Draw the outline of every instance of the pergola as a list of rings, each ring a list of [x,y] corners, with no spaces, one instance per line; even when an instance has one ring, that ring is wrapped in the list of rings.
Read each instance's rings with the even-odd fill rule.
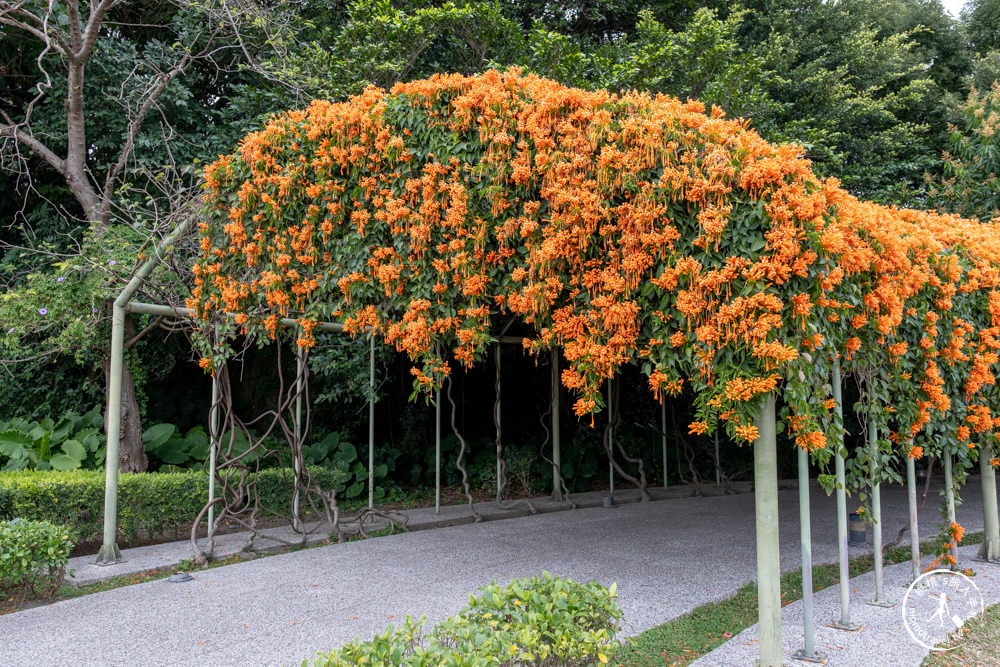
[[[699,399],[753,448],[761,666],[781,665],[776,407],[779,396],[792,408],[798,455],[805,638],[800,659],[818,659],[813,640],[809,490],[811,451],[832,453],[837,503],[841,608],[835,627],[855,631],[851,616],[841,366],[865,346],[860,338],[842,335],[841,317],[866,336],[873,366],[894,364],[907,348],[905,341],[886,347],[886,334],[923,338],[919,349],[935,351],[937,311],[948,312],[963,262],[995,262],[984,245],[971,259],[953,248],[978,243],[994,232],[960,219],[886,208],[858,201],[829,183],[818,184],[796,147],[772,147],[739,123],[668,98],[575,91],[535,78],[493,72],[479,77],[453,77],[402,85],[390,97],[371,91],[342,105],[318,104],[273,120],[266,131],[249,136],[238,155],[221,159],[211,183],[216,200],[219,249],[206,224],[202,262],[216,273],[235,254],[233,270],[256,272],[264,244],[270,243],[270,267],[293,263],[284,232],[261,219],[295,217],[296,233],[315,243],[300,268],[338,251],[346,265],[369,257],[370,277],[353,270],[338,289],[349,296],[352,283],[367,281],[377,297],[409,294],[398,280],[408,258],[390,244],[409,245],[409,256],[455,278],[441,289],[466,303],[483,297],[489,271],[498,271],[505,306],[542,329],[534,349],[552,349],[553,498],[560,499],[558,349],[574,346],[562,383],[578,390],[577,415],[595,411],[603,383],[627,357],[622,347],[649,361],[653,393],[680,386],[674,371],[701,378]],[[105,529],[99,563],[116,563],[116,492],[124,316],[128,312],[227,316],[244,296],[202,295],[202,313],[131,301],[136,289],[187,228],[183,224],[160,243],[114,303],[108,429]],[[875,604],[884,605],[879,485],[884,467],[875,407],[866,412],[875,543]],[[1000,537],[990,424],[979,450],[986,532],[981,557],[1000,563]],[[936,363],[928,356],[920,378],[905,377],[894,391],[921,391],[931,397],[901,423],[915,435],[930,419],[931,408],[948,409]],[[906,457],[913,576],[920,575],[914,447]],[[742,206],[729,257],[714,258],[734,207],[729,195]],[[791,390],[779,390],[777,370],[807,349],[817,356],[784,380]],[[948,520],[954,524],[953,449],[943,450]],[[318,330],[359,334],[373,331],[360,314],[352,326],[310,320]],[[731,364],[725,393],[714,386],[711,362],[717,356]],[[649,286],[647,311],[611,296]],[[259,306],[271,279],[242,282],[230,275]],[[785,308],[793,312],[787,342],[769,339]],[[959,354],[974,325],[949,322]],[[369,503],[373,505],[374,429],[369,423]],[[389,248],[362,240],[379,219]],[[941,272],[953,292],[935,300],[918,290],[942,285]],[[836,291],[846,273],[865,273],[843,296]],[[437,507],[440,501],[440,407],[436,432]],[[396,310],[420,307],[428,285],[417,285],[411,301]],[[465,138],[439,161],[431,146]],[[548,193],[545,234],[537,222],[542,190]],[[467,213],[469,191],[481,199],[481,216]],[[552,159],[553,132],[571,149]],[[424,339],[408,351],[431,364]],[[501,214],[524,196],[522,217]],[[213,409],[211,471],[218,445]],[[331,218],[347,230],[338,247]],[[817,385],[831,397],[815,410]],[[857,315],[847,296],[861,304],[873,317]],[[824,348],[820,331],[843,339]],[[462,330],[462,346],[476,337],[475,328]],[[283,317],[274,325],[301,326],[303,321]],[[296,399],[295,431],[299,433],[302,400]],[[347,213],[338,198],[352,186]],[[650,327],[639,351],[638,325]],[[361,258],[349,256],[347,242],[356,242]],[[926,322],[906,298],[927,309]],[[441,198],[455,217],[443,220]],[[695,256],[717,262],[706,271]],[[288,313],[288,293],[275,296]],[[436,248],[427,241],[433,232],[442,235]],[[893,261],[875,261],[885,247]],[[488,227],[485,208],[500,222]],[[549,280],[560,286],[545,298]],[[367,314],[378,318],[373,296]],[[488,255],[484,237],[497,245]],[[489,342],[522,342],[502,336]],[[603,206],[602,191],[616,204]],[[687,256],[673,242],[686,242]],[[572,274],[564,285],[558,271]]]
[[[775,405],[773,394],[764,401],[758,422],[760,437],[754,444],[754,476],[761,639],[761,655],[777,656],[777,662],[761,664],[780,664],[781,621]],[[188,231],[189,222],[183,222],[157,245],[154,251],[113,303],[111,367],[108,396],[108,424],[105,471],[106,477],[103,543],[94,563],[110,567],[122,561],[117,541],[117,497],[124,326],[126,312],[191,318],[191,309],[132,301],[132,297],[177,241]],[[815,627],[813,611],[809,456],[801,447],[797,453],[804,620],[804,642],[796,657],[808,661],[820,661],[823,657],[814,647]],[[838,454],[835,459],[840,578],[841,614],[832,625],[843,630],[859,629],[851,620],[845,473],[844,458]],[[1000,564],[1000,554],[991,551],[1000,541],[995,473],[986,455],[980,457],[980,466],[986,536],[981,556],[983,561]],[[880,484],[872,485],[873,549],[875,560],[875,591],[869,605],[895,606],[884,596]],[[551,365],[552,377],[553,499],[563,500],[560,466],[560,389],[557,357]],[[915,462],[909,457],[906,468],[908,494],[912,574],[914,580],[921,574]],[[214,405],[218,389],[213,375],[213,409],[210,417],[209,504],[214,500],[215,465],[218,442],[217,416]],[[441,485],[441,426],[440,401],[435,402],[435,513],[440,513]],[[369,401],[368,482],[368,506],[373,507],[375,446],[374,429],[374,403]],[[950,520],[954,520],[955,497],[951,481],[950,458],[945,459],[946,496]],[[666,403],[661,412],[664,483],[667,487]],[[838,366],[831,378],[838,412],[842,414],[841,381]],[[330,333],[344,333],[341,323],[321,322],[316,329]],[[375,386],[374,338],[370,338],[370,387]],[[868,425],[869,446],[873,447],[878,435],[874,422]],[[504,336],[498,342],[521,345],[521,338]],[[614,468],[610,467],[609,492],[614,495]],[[282,317],[281,326],[296,327],[297,321]],[[214,523],[214,507],[209,507],[208,524]],[[296,420],[301,419],[301,405],[296,405]],[[718,462],[718,433],[715,437],[716,458]]]

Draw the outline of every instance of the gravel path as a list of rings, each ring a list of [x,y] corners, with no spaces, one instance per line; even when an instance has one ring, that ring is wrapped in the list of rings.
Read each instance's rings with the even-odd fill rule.
[[[705,602],[726,598],[755,578],[755,544],[752,494],[712,497],[685,497],[609,509],[595,508],[429,530],[305,550],[195,573],[195,580],[181,585],[158,580],[0,616],[0,665],[293,665],[320,649],[334,647],[358,635],[366,638],[407,614],[437,620],[459,611],[479,586],[545,571],[583,581],[617,582],[628,635],[675,617]],[[813,490],[814,562],[832,562],[837,558],[834,498]],[[797,491],[780,491],[781,566],[786,571],[799,566]],[[903,489],[885,489],[883,512],[888,534],[894,535],[907,516]],[[970,532],[983,527],[977,479],[970,478],[958,518]],[[938,521],[935,488],[921,518],[927,528]]]

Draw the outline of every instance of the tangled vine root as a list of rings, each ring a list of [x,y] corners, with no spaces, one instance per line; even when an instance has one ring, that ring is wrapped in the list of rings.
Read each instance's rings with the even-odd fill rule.
[[[483,518],[481,514],[476,508],[475,503],[470,488],[467,471],[463,464],[463,460],[466,449],[466,443],[456,425],[456,405],[451,395],[452,382],[450,376],[447,380],[447,386],[446,395],[451,407],[451,414],[450,423],[453,431],[460,443],[460,450],[456,462],[456,466],[462,475],[462,486],[472,512],[475,518],[475,523],[483,522]]]
[[[538,513],[536,508],[530,500],[519,500],[511,502],[503,500],[503,492],[508,484],[506,461],[503,459],[502,426],[499,414],[501,398],[501,367],[500,350],[501,343],[497,342],[495,348],[495,365],[496,369],[495,398],[493,413],[496,436],[495,441],[497,456],[497,493],[495,504],[498,508],[506,510],[515,508],[523,505],[527,507],[530,513],[534,515]],[[501,336],[505,333],[510,323],[501,331]]]
[[[548,458],[545,454],[545,447],[552,438],[552,434],[547,422],[547,418],[551,415],[552,409],[552,404],[550,400],[547,408],[540,416],[540,424],[545,433],[545,437],[539,448],[539,453],[542,459],[553,467],[556,474],[562,497],[562,502],[568,503],[571,509],[577,509],[577,504],[571,500],[569,490],[562,473],[561,466],[556,466],[553,460]]]
[[[252,552],[259,537],[288,547],[304,545],[309,536],[322,530],[336,533],[340,540],[353,535],[366,536],[373,522],[379,519],[386,521],[392,531],[407,529],[407,517],[401,514],[366,508],[348,517],[342,517],[337,503],[336,489],[324,489],[305,465],[302,449],[308,435],[309,416],[307,351],[302,349],[294,380],[288,383],[282,361],[282,344],[277,346],[276,375],[278,380],[277,405],[250,421],[244,422],[233,411],[233,396],[228,369],[225,365],[215,369],[218,395],[212,408],[220,419],[219,430],[211,432],[211,441],[217,449],[217,462],[215,475],[216,497],[202,507],[191,528],[191,542],[197,564],[204,567],[213,557],[216,537],[222,529],[247,531],[247,539],[241,547],[242,552]],[[262,504],[258,487],[258,474],[263,468],[275,466],[282,470],[282,482],[292,489],[292,506],[283,511]],[[273,532],[263,533],[264,524],[292,525],[295,538],[287,539]],[[198,531],[210,508],[214,508],[215,516],[204,541],[198,540]],[[280,434],[288,448],[273,449],[268,446],[269,439]],[[303,520],[303,510],[310,515],[324,518],[308,525]],[[303,406],[301,423],[295,424],[296,402]],[[250,428],[262,430],[262,435],[254,436]]]
[[[603,440],[606,453],[616,472],[624,479],[638,488],[640,493],[640,501],[646,502],[651,500],[647,485],[643,459],[630,457],[625,451],[618,437],[612,437],[612,433],[616,431],[621,422],[620,405],[620,383],[616,377],[612,385],[612,394],[614,402],[614,409],[611,417],[605,426]],[[637,465],[639,478],[635,477],[626,472],[619,464],[614,455],[614,446],[626,461]]]

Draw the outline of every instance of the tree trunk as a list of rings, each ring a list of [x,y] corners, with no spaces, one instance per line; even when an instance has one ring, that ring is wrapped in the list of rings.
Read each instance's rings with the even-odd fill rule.
[[[145,472],[148,467],[148,459],[143,450],[141,418],[133,378],[127,364],[122,365],[121,417],[120,428],[119,468],[120,472]],[[129,339],[135,335],[134,325],[130,314],[126,314],[125,323],[125,338]],[[110,358],[105,358],[103,364],[107,389],[110,383]],[[107,429],[107,414],[105,414],[105,429]]]

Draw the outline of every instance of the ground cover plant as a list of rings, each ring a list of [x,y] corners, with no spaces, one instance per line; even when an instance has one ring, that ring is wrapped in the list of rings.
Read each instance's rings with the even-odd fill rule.
[[[997,640],[1000,635],[1000,605],[994,605],[987,608],[984,614],[965,623],[960,631],[962,636],[959,644],[953,650],[939,651],[932,651],[923,662],[924,667],[973,667],[1000,663],[1000,644]]]
[[[493,583],[470,597],[469,605],[457,615],[439,623],[426,634],[423,630],[425,618],[415,621],[409,616],[397,627],[391,626],[384,632],[367,641],[356,640],[326,654],[321,653],[311,661],[303,661],[303,667],[337,667],[361,664],[389,664],[413,667],[447,665],[474,667],[555,666],[568,667],[606,662],[617,647],[614,634],[620,629],[621,612],[617,604],[614,584],[610,589],[594,582],[583,584],[545,572],[541,575],[512,581],[505,588]]]

